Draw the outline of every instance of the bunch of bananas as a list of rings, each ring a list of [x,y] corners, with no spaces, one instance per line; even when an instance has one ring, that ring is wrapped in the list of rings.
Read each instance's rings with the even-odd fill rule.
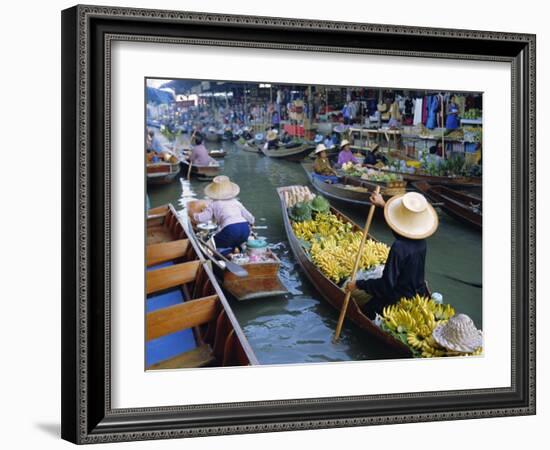
[[[450,305],[439,304],[426,297],[418,295],[410,299],[402,299],[397,303],[383,308],[382,325],[384,329],[406,344],[411,348],[413,355],[427,358],[431,357],[456,356],[466,354],[450,351],[440,346],[432,337],[433,330],[439,325],[445,324],[455,313],[454,308]],[[474,352],[466,355],[478,355],[482,353],[481,347]]]
[[[309,253],[314,264],[329,278],[337,284],[351,275],[356,256],[358,252],[362,236],[361,232],[353,230],[352,223],[344,222],[332,213],[316,214],[314,220],[293,223],[293,230],[297,238],[302,240],[309,244]],[[385,262],[390,248],[385,244],[368,239],[365,243],[359,268],[363,270]]]

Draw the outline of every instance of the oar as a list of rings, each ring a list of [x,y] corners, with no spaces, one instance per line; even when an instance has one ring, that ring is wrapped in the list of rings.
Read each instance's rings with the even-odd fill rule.
[[[376,205],[372,204],[369,210],[365,226],[363,232],[362,238],[356,258],[354,266],[349,282],[354,282],[360,263],[365,242],[367,238],[369,229],[372,221]],[[344,300],[340,313],[334,337],[333,342],[338,342],[343,324],[344,319],[346,315],[349,302],[351,295],[351,291],[347,291]],[[380,186],[377,186],[375,190],[375,194],[378,194],[380,191]]]
[[[188,169],[187,180],[190,181],[192,168],[192,162],[189,158],[189,164]]]
[[[197,237],[197,240],[209,250],[218,258],[224,261],[227,270],[239,277],[244,277],[248,276],[248,272],[241,266],[231,261],[218,252],[201,239]]]

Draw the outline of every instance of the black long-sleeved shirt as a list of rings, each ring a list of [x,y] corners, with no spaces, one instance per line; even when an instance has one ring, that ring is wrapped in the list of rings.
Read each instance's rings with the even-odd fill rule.
[[[371,294],[374,298],[385,301],[389,304],[397,301],[403,297],[410,298],[417,294],[424,295],[428,295],[428,291],[425,280],[426,239],[415,240],[409,239],[395,234],[396,240],[392,245],[384,268],[383,275],[380,279],[362,280],[357,281],[357,287]]]

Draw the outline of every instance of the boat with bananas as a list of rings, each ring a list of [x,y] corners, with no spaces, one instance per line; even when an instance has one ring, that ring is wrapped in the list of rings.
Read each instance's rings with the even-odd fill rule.
[[[179,161],[176,160],[176,162],[167,161],[153,162],[147,162],[146,169],[147,183],[156,185],[159,184],[169,184],[176,178],[180,171],[180,166]]]
[[[295,222],[291,218],[289,212],[289,206],[303,203],[304,199],[312,199],[312,194],[306,186],[288,186],[277,189],[281,204],[284,225],[291,250],[307,277],[325,300],[337,310],[341,310],[346,293],[341,286],[343,279],[351,274],[353,263],[353,249],[358,249],[362,230],[347,217],[330,205],[330,210],[331,215],[325,214],[324,219],[329,222],[319,226],[333,229],[334,234],[326,244],[306,242],[303,237],[298,237],[295,231],[309,226],[312,221],[305,222]],[[360,307],[360,299],[352,295],[347,312],[347,318],[371,335],[393,349],[399,354],[411,356],[411,349],[401,341],[379,327],[363,313]],[[342,267],[334,271],[327,269],[324,262],[324,256],[335,257],[336,251],[328,252],[319,248],[325,245],[332,245],[334,240],[343,238],[350,235],[347,249],[339,249],[338,254],[347,261],[341,261]],[[390,249],[370,236],[366,243],[368,250],[363,253],[362,264],[381,264]],[[309,230],[313,236],[318,235],[317,230]]]
[[[200,228],[189,226],[189,235],[195,242],[197,248],[201,250],[203,256],[212,262],[214,273],[225,291],[239,301],[252,300],[283,295],[289,292],[280,280],[279,273],[281,262],[275,253],[267,248],[263,249],[261,256],[257,257],[243,254],[229,255],[227,258],[217,252],[212,239],[213,229],[200,229]],[[235,264],[246,271],[244,275],[228,269],[228,264]]]
[[[416,182],[411,185],[433,202],[437,202],[446,213],[458,220],[480,230],[482,229],[482,198],[457,191],[445,186],[435,185],[425,182]]]
[[[191,174],[197,177],[199,180],[206,179],[206,180],[211,179],[220,174],[221,170],[221,165],[217,162],[212,162],[207,165],[200,165],[190,164],[188,155],[183,155],[179,158],[186,175],[191,168]]]
[[[315,150],[315,146],[307,142],[293,142],[286,144],[280,143],[276,149],[267,149],[263,144],[261,147],[261,152],[266,156],[273,158],[283,158],[288,160],[292,160],[299,161],[301,160]]]
[[[257,359],[209,265],[194,241],[187,233],[185,224],[178,215],[173,206],[169,204],[149,210],[147,215],[146,242],[146,291],[145,350],[146,370],[160,370],[184,368],[258,365]]]

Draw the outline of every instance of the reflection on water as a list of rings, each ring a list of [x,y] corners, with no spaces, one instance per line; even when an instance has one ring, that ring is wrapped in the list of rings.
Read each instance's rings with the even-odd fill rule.
[[[392,358],[395,354],[348,321],[343,328],[340,342],[336,345],[331,342],[339,314],[323,300],[300,270],[298,263],[294,260],[286,239],[276,187],[294,184],[309,184],[300,164],[266,157],[260,154],[241,151],[231,143],[223,142],[227,155],[223,161],[223,173],[239,184],[241,190],[239,198],[256,218],[256,224],[268,228],[258,230],[258,234],[266,238],[281,259],[281,278],[290,293],[283,296],[240,302],[230,299],[232,307],[261,364],[273,364],[338,361]],[[470,315],[478,327],[482,326],[481,310],[481,261],[481,233],[469,229],[441,212],[438,232],[428,240],[427,277],[431,290],[443,293],[444,301],[454,304],[456,310]],[[207,183],[192,179],[190,183],[184,176],[170,185],[147,187],[152,207],[171,202],[180,210],[190,198],[203,198],[203,190]],[[371,229],[374,236],[390,245],[394,239],[378,210]],[[358,223],[363,224],[367,211],[362,211],[344,204],[333,204]],[[208,143],[212,150],[221,146]]]

